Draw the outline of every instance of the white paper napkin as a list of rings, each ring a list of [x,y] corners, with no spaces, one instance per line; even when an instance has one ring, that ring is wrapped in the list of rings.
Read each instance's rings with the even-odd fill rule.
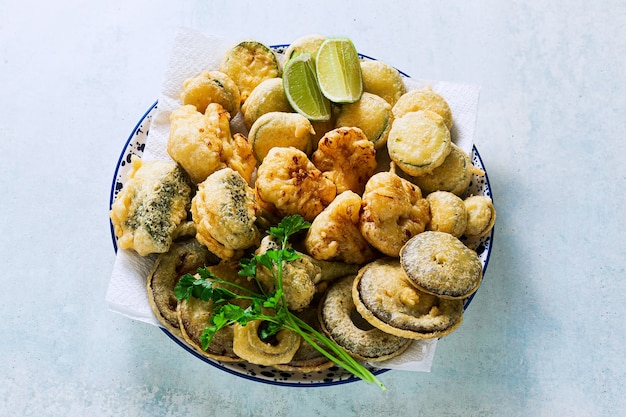
[[[166,150],[166,146],[169,133],[169,117],[172,111],[181,105],[179,98],[185,80],[196,75],[204,70],[219,70],[222,55],[238,41],[208,36],[192,29],[180,29],[174,41],[167,70],[165,74],[158,100],[158,108],[152,120],[143,156],[144,160],[171,160]],[[147,298],[145,283],[156,256],[142,257],[131,251],[125,250],[118,250],[106,297],[110,310],[136,320],[159,326],[158,320],[154,317]],[[473,143],[478,104],[479,90],[477,86],[439,81],[416,80],[411,78],[405,80],[408,91],[428,86],[444,97],[451,107],[454,123],[451,132],[454,142],[471,155]],[[437,344],[435,340],[416,341],[401,355],[388,361],[373,364],[378,367],[410,371],[430,372]],[[240,114],[231,121],[232,131],[246,133]]]

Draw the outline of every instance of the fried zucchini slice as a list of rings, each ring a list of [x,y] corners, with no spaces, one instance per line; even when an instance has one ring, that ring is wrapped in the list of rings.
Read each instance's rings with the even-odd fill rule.
[[[382,98],[376,95],[370,93],[364,92],[361,97],[357,102],[342,105],[337,116],[336,123],[336,127],[357,127],[361,129],[366,136],[374,145],[375,149],[380,149],[385,146],[393,120],[392,106]]]
[[[322,43],[326,40],[325,36],[317,34],[309,34],[298,38],[291,43],[287,48],[284,53],[284,65],[292,58],[302,53],[308,53],[314,58],[317,54],[317,52]]]
[[[431,172],[437,167],[441,165],[450,152],[451,148],[451,135],[442,117],[430,111],[409,112],[402,117],[394,120],[387,142],[387,146],[390,157],[402,171],[413,176],[418,176]]]
[[[275,112],[284,112],[289,113],[294,111],[288,101],[284,90],[282,78],[272,78],[263,81],[256,87],[252,91],[250,95],[241,108],[246,128],[249,130],[257,119],[266,113]]]
[[[426,194],[438,191],[447,191],[459,196],[463,195],[467,189],[474,173],[482,172],[473,166],[468,155],[460,148],[456,144],[452,143],[450,152],[442,164],[429,173],[416,177],[412,177],[412,182],[416,184]]]
[[[221,71],[227,74],[235,83],[239,89],[241,102],[243,104],[247,99],[256,86],[266,79],[280,77],[281,73],[281,68],[277,56],[274,51],[267,46],[260,42],[252,40],[247,40],[241,42],[229,50],[225,55],[221,64]]]
[[[453,123],[452,114],[449,105],[443,96],[433,91],[431,87],[427,86],[425,88],[408,92],[401,96],[393,107],[394,118],[400,118],[407,113],[422,110],[428,110],[439,114],[443,119],[447,127],[450,129]]]
[[[262,162],[272,148],[277,147],[292,147],[302,151],[309,156],[312,149],[314,130],[310,121],[305,117],[297,113],[275,112],[270,112],[259,117],[251,127],[248,138],[252,145],[253,153],[258,161]]]
[[[226,74],[220,71],[204,71],[196,76],[188,79],[184,82],[183,89],[180,98],[183,105],[194,105],[199,113],[204,113],[207,107],[211,103],[218,103],[229,113],[232,118],[240,111],[240,93],[238,88],[234,81]]]
[[[154,161],[144,162],[134,155],[131,160],[132,168],[127,178],[127,182],[117,196],[111,207],[110,215],[119,248],[124,249],[134,249],[141,257],[153,253],[163,253],[168,251],[177,228],[187,216],[187,211],[191,197],[191,183],[187,175],[177,163],[166,161]]]
[[[402,95],[406,94],[406,87],[400,72],[390,65],[382,61],[364,60],[361,63],[361,69],[364,92],[372,93],[381,97],[389,103],[393,107]]]

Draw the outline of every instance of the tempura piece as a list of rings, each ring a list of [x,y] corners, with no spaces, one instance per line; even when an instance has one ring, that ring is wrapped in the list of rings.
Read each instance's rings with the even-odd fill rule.
[[[337,186],[337,194],[349,190],[361,195],[367,181],[375,171],[377,164],[375,146],[364,134],[361,129],[354,127],[341,127],[326,133],[319,142],[318,149],[312,154],[312,161],[318,169],[322,171],[324,176],[332,181]]]
[[[398,257],[402,246],[412,237],[424,231],[430,220],[429,204],[417,186],[398,176],[395,172],[395,164],[391,163],[391,171],[378,173],[371,177],[366,186],[362,199],[362,211],[360,219],[360,231],[368,242],[378,250],[391,257]]]
[[[110,215],[117,240],[118,247],[122,249],[134,249],[141,257],[153,253],[166,253],[170,247],[176,229],[186,217],[187,209],[191,196],[191,187],[188,177],[178,165],[172,162],[162,161],[144,162],[134,155],[131,160],[132,168],[128,175],[124,188],[120,191],[111,207]]]
[[[345,191],[336,197],[330,205],[314,219],[304,241],[305,248],[312,257],[319,260],[335,260],[353,264],[361,264],[373,260],[375,256],[374,252],[359,230],[359,216],[361,205],[361,197],[352,191]]]
[[[258,244],[260,239],[260,233],[254,223],[258,214],[259,209],[254,199],[254,193],[240,174],[229,168],[224,168],[214,173],[198,186],[198,190],[192,201],[192,216],[197,228],[197,240],[222,259],[232,259],[241,257],[244,250]]]
[[[294,148],[285,148],[275,147],[270,150],[259,167],[257,173],[257,178],[255,183],[257,202],[264,209],[271,214],[281,217],[298,214],[308,221],[312,220],[335,198],[336,188],[333,182],[323,176],[321,171],[316,168],[304,152]]]
[[[183,91],[180,98],[183,105],[194,105],[199,112],[204,113],[207,107],[211,103],[218,103],[227,110],[232,118],[240,111],[240,95],[238,87],[232,79],[225,73],[218,71],[204,71],[194,77],[187,79],[183,85]]]
[[[431,217],[430,223],[427,225],[427,229],[433,231],[438,231],[448,233],[458,238],[463,235],[466,229],[468,217],[467,216],[467,210],[464,201],[459,197],[451,192],[443,191],[437,191],[429,194],[426,198],[430,205]]]
[[[193,105],[185,105],[173,111],[170,117],[170,134],[167,145],[167,151],[172,158],[182,166],[196,184],[205,180],[211,173],[228,166],[240,173],[249,184],[256,164],[251,148],[245,137],[231,136],[230,125],[230,115],[219,103],[212,103],[207,106],[204,114],[197,111]]]
[[[267,79],[280,77],[282,68],[279,63],[275,52],[267,46],[257,41],[251,40],[245,40],[236,45],[228,51],[226,53],[221,64],[221,71],[227,74],[232,78],[239,89],[241,102],[243,105],[256,86]]]
[[[414,112],[422,110],[427,110],[439,114],[443,119],[446,126],[450,129],[453,123],[452,114],[449,105],[443,96],[435,92],[429,86],[422,89],[410,91],[401,96],[392,109],[394,117],[398,119],[410,112]]]
[[[361,68],[364,92],[372,93],[381,97],[387,101],[393,107],[398,100],[406,92],[406,88],[400,72],[385,62],[372,60],[365,60],[361,62]]]

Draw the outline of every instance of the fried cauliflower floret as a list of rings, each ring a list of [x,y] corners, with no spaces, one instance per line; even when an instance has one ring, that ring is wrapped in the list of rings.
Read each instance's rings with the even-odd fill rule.
[[[301,215],[305,220],[310,221],[314,218],[335,198],[336,188],[333,182],[323,176],[320,170],[315,167],[304,152],[294,148],[283,148],[277,147],[271,149],[259,167],[255,184],[257,203],[270,213],[282,217],[297,214]]]
[[[304,241],[305,248],[312,257],[319,260],[335,260],[353,264],[361,264],[373,260],[375,256],[374,252],[359,230],[359,222],[361,203],[361,199],[359,195],[351,191],[345,191],[336,197],[330,205],[314,219]]]
[[[231,136],[230,125],[230,114],[219,103],[209,103],[204,113],[199,113],[194,105],[185,105],[173,111],[170,117],[170,134],[167,145],[167,151],[174,161],[178,162],[189,175],[194,183],[198,184],[206,179],[211,173],[228,166],[239,172],[244,178],[249,183],[256,164],[251,147],[245,138],[240,135]]]
[[[318,147],[312,156],[312,161],[317,168],[322,171],[324,176],[334,182],[337,187],[337,194],[349,190],[361,195],[367,181],[375,171],[377,164],[375,146],[358,127],[340,127],[327,132],[318,143]]]
[[[132,168],[128,175],[124,188],[120,191],[111,207],[110,216],[116,237],[118,246],[122,249],[134,249],[140,256],[145,256],[151,253],[163,253],[168,251],[178,228],[186,217],[191,193],[191,187],[188,177],[176,163],[165,161],[156,161],[144,162],[136,157],[131,158]]]
[[[395,172],[395,166],[392,162],[390,171],[376,174],[367,182],[362,199],[362,212],[360,218],[360,231],[368,242],[387,256],[398,257],[402,246],[412,237],[424,231],[430,220],[429,204],[427,200],[423,198],[419,187],[400,177]]]
[[[212,174],[204,181],[198,185],[198,190],[192,201],[192,217],[197,229],[196,239],[212,252],[222,259],[232,259],[242,257],[243,250],[258,244],[260,237],[260,233],[254,223],[259,209],[254,199],[254,193],[240,174],[229,168],[224,168]]]

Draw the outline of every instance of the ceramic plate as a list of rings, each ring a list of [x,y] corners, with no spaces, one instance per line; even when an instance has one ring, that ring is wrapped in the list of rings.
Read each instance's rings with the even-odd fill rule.
[[[323,371],[310,373],[288,372],[280,371],[271,367],[255,365],[245,363],[226,363],[211,359],[201,355],[193,348],[167,330],[162,329],[174,342],[187,351],[201,360],[223,371],[254,381],[285,386],[306,387],[333,385],[358,381],[360,380],[337,366]],[[158,103],[156,101],[140,119],[123,147],[115,169],[110,195],[110,205],[113,202],[118,192],[123,188],[126,177],[131,167],[131,155],[142,157],[152,118],[156,112]],[[485,175],[481,177],[474,175],[468,193],[475,195],[484,195],[493,199],[486,169],[475,145],[471,156],[473,165],[484,171]],[[466,243],[475,249],[483,265],[483,276],[485,275],[493,242],[493,229],[490,234],[478,240]],[[378,375],[389,370],[370,367],[371,372]],[[111,224],[111,234],[114,248],[117,252],[116,239]],[[464,308],[467,308],[477,292],[465,300]],[[273,47],[280,53],[287,46],[281,45]],[[366,56],[361,55],[365,59],[372,59]]]

